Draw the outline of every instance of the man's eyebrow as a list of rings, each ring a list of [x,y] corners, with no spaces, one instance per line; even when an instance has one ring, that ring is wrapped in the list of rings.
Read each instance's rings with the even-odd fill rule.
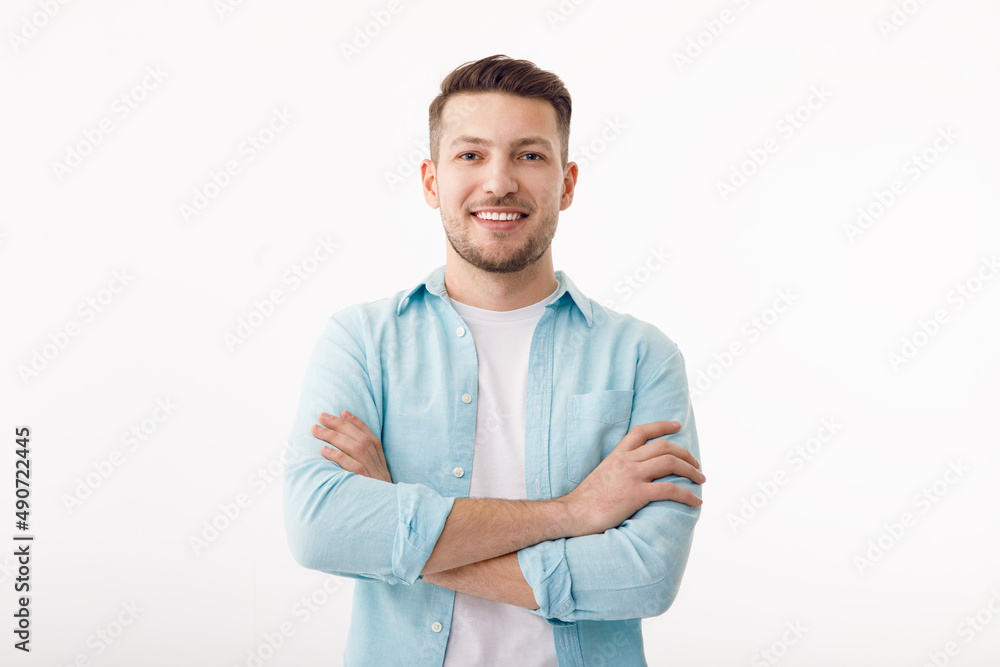
[[[550,141],[543,137],[539,136],[530,136],[517,139],[512,146],[514,148],[521,148],[526,146],[537,145],[542,147],[550,152],[554,152],[554,149]],[[482,138],[469,135],[462,135],[453,139],[450,145],[453,147],[462,144],[469,144],[483,146],[492,146],[493,142]]]

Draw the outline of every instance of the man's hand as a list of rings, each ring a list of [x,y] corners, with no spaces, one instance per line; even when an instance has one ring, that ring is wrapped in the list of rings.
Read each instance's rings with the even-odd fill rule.
[[[392,483],[383,451],[381,442],[362,420],[345,410],[341,413],[341,417],[335,417],[322,412],[319,417],[320,424],[312,426],[312,434],[331,446],[323,445],[321,452],[323,457],[338,464],[344,470],[363,476]]]
[[[575,535],[598,534],[617,527],[648,503],[658,500],[674,500],[697,508],[703,501],[689,490],[669,482],[654,482],[653,480],[670,475],[679,475],[701,485],[706,478],[698,469],[700,465],[690,452],[683,447],[658,437],[678,432],[681,427],[679,422],[662,421],[634,426],[595,470],[590,473],[577,488],[560,499],[566,504],[573,526],[571,530]]]

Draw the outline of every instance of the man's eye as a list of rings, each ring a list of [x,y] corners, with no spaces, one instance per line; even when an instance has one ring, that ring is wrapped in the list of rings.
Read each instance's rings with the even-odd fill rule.
[[[523,156],[523,157],[528,158],[533,158],[528,160],[530,161],[536,161],[544,159],[542,155],[535,153],[528,153]]]
[[[472,156],[470,157],[474,159],[476,156],[476,155],[477,154],[469,152],[471,153],[465,153],[461,154],[458,156],[460,160],[464,160],[468,156]]]

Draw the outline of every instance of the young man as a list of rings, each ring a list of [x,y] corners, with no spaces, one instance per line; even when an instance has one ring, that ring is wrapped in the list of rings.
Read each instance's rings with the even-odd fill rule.
[[[550,246],[560,213],[572,203],[578,168],[567,160],[571,99],[559,78],[523,60],[495,56],[463,65],[447,76],[430,109],[431,158],[420,166],[425,201],[440,210],[447,239],[446,262],[415,287],[377,301],[345,308],[332,316],[311,357],[291,438],[285,477],[285,522],[292,553],[303,566],[357,579],[345,665],[464,666],[645,665],[640,619],[664,613],[674,599],[684,570],[701,504],[697,440],[683,360],[677,346],[654,326],[607,309],[583,295],[563,272],[554,272]]]

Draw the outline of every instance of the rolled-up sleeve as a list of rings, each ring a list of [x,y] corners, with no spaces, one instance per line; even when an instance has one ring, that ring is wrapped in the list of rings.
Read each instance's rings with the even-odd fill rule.
[[[691,547],[694,529],[701,510],[675,501],[656,501],[647,505],[618,527],[600,534],[548,541],[518,551],[518,558],[522,573],[533,590],[539,609],[533,611],[555,625],[584,620],[611,620],[652,617],[663,613],[672,603],[678,591]],[[672,353],[644,378],[638,376],[629,426],[663,420],[676,420],[682,423],[682,430],[665,438],[686,448],[699,460],[699,449],[683,357],[675,346]],[[676,483],[701,497],[701,486],[684,477],[672,475],[657,481]]]
[[[321,411],[336,415],[346,409],[358,416],[376,433],[381,433],[380,376],[380,362],[364,327],[363,315],[349,308],[331,317],[310,358],[289,442],[284,477],[284,513],[287,538],[293,556],[303,566],[336,575],[379,580],[389,583],[412,584],[419,576],[443,528],[454,501],[421,484],[393,484],[349,473],[320,454],[322,442],[310,432]]]

